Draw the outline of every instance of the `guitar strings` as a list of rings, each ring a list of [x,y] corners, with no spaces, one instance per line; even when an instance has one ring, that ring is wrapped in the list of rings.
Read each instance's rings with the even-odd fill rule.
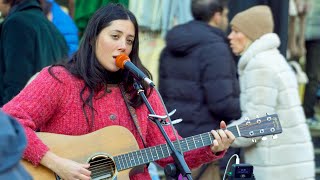
[[[170,154],[168,151],[168,146],[167,144],[163,144],[161,145],[156,146],[149,148],[144,149],[137,151],[136,151],[123,155],[121,155],[117,156],[118,160],[117,160],[122,168],[119,169],[124,169],[138,165],[145,164],[148,162],[156,160],[170,156]],[[194,136],[196,137],[191,137],[183,139],[186,143],[181,146],[182,147],[182,151],[187,150],[185,151],[189,150],[189,148],[188,144],[194,145],[196,149],[197,147],[197,143],[202,142],[203,147],[205,145],[204,141],[212,141],[210,137],[209,138],[206,136],[202,138],[198,136]],[[116,165],[111,161],[101,164],[96,164],[98,163],[102,161],[107,161],[104,159],[93,162],[95,165],[90,166],[91,169],[98,168],[100,168],[101,166],[105,166],[112,167]],[[177,142],[176,141],[172,144],[177,148]],[[153,150],[156,151],[157,156],[153,155],[155,153],[151,151]],[[233,129],[229,128],[230,131],[233,131]],[[140,161],[141,157],[142,159],[142,164]],[[145,155],[146,159],[145,160],[143,155]],[[244,127],[247,125],[244,125],[240,127]],[[162,146],[166,146],[164,148],[160,147]],[[159,157],[159,153],[160,155],[162,154],[163,155]],[[256,123],[251,123],[254,124],[258,124]],[[130,154],[132,155],[130,158]],[[133,158],[137,157],[137,159]],[[144,150],[145,152],[141,151]],[[132,154],[135,153],[136,155]]]
[[[117,162],[119,163],[122,168],[120,168],[120,170],[139,165],[144,164],[151,161],[149,159],[152,161],[160,159],[159,154],[164,156],[163,158],[170,156],[170,154],[168,151],[168,146],[167,144],[164,144],[156,146],[149,148],[144,149],[137,151],[131,152],[127,154],[115,156],[118,158]],[[116,166],[114,162],[110,159],[108,162],[106,159],[101,159],[103,160],[98,160],[91,163],[95,165],[91,165],[89,169],[93,171],[93,176],[97,175],[99,176],[108,173],[114,174]],[[189,150],[189,148],[188,144],[195,146],[196,149],[197,147],[197,143],[202,142],[202,147],[207,143],[204,143],[208,141],[212,144],[213,138],[210,133],[211,138],[206,136],[202,138],[198,136],[186,138],[182,140],[186,142],[186,143],[181,146],[183,152],[185,149]],[[157,156],[152,155],[153,154],[152,150],[156,151],[157,155]],[[174,144],[174,145],[177,149],[177,141],[176,141],[172,143]],[[145,160],[143,155],[145,155],[147,158]],[[138,160],[133,158],[138,156]],[[141,157],[142,159],[142,164],[140,161]],[[129,157],[131,153],[132,157]],[[103,162],[102,161],[104,162],[99,164],[99,162]],[[150,158],[147,157],[150,155]],[[231,129],[228,130],[232,131]],[[135,153],[136,155],[132,154]],[[164,146],[166,147],[161,147]],[[142,151],[144,150],[145,152]],[[153,158],[156,157],[158,158]]]
[[[170,156],[170,152],[168,152],[168,145],[166,144],[156,146],[128,153],[126,158],[126,154],[116,156],[121,167],[120,170],[139,165],[145,164],[151,160],[152,161],[156,160]],[[99,177],[100,175],[107,174],[114,174],[116,167],[115,163],[111,160],[101,159],[103,160],[98,160],[93,162],[89,169],[93,172],[92,178],[93,177]],[[212,144],[213,138],[212,136],[211,138],[206,136],[202,138],[198,136],[194,136],[194,137],[185,138],[185,139],[179,141],[185,141],[186,143],[181,146],[183,152],[185,148],[186,149],[189,150],[189,148],[188,144],[193,145],[197,148],[197,143],[202,142],[203,146],[200,147],[206,146],[205,145],[204,141],[206,142],[209,140]],[[245,125],[239,125],[239,127],[243,128],[250,127],[244,124]],[[178,148],[177,141],[173,142],[173,143],[176,148]],[[156,151],[157,156],[153,155],[153,154],[152,150]],[[228,130],[232,131],[235,129],[231,128],[228,128]],[[143,156],[144,154],[147,158],[146,159],[146,163]],[[159,158],[159,154],[165,156],[163,157]],[[252,123],[252,125],[256,125],[259,123]],[[138,157],[138,160],[134,159],[134,157]],[[142,157],[142,163],[139,161]],[[160,147],[162,146],[166,146],[164,148]],[[141,151],[145,149],[145,152]],[[132,154],[136,152],[136,155]],[[131,153],[132,157],[131,159],[130,155]],[[149,150],[151,152],[146,152]],[[103,162],[104,163],[99,163],[99,162]],[[156,157],[158,158],[153,158]]]
[[[89,171],[90,169],[92,173],[91,177],[97,177],[102,176],[106,174],[111,174],[113,175],[115,171],[115,169],[113,168],[110,169],[102,167],[100,168],[96,168],[93,170],[89,168]],[[107,167],[109,167],[108,165]]]
[[[133,165],[133,166],[141,164],[144,164],[150,161],[149,158],[152,161],[160,159],[159,154],[161,154],[165,156],[163,158],[170,156],[170,153],[168,152],[168,148],[164,150],[159,146],[154,146],[156,147],[147,148],[151,152],[147,152],[146,148],[145,150],[144,148],[145,152],[140,151],[140,153],[137,151],[126,154],[129,156],[122,155],[116,156],[120,159],[116,160],[120,163],[120,165],[128,166],[129,167]],[[192,145],[193,143],[196,149],[197,147],[196,140],[199,144],[199,142],[211,140],[210,138],[206,137],[201,138],[197,137],[193,138],[195,139],[187,139],[183,140],[186,141],[186,145],[182,145],[182,150],[187,149],[188,151],[189,147],[187,144],[191,144],[190,140],[192,141]],[[96,167],[101,167],[101,164],[97,164],[95,163],[98,163],[102,161],[106,161],[104,158],[103,160],[99,160],[94,162],[91,162],[96,164],[95,165],[90,166],[92,169]],[[152,155],[153,151],[152,153],[151,149],[155,150],[157,152],[157,156],[150,156],[150,158],[147,157],[150,155]],[[103,165],[112,166],[114,166],[114,163],[109,161],[110,162],[103,163]],[[138,160],[132,158],[137,157],[140,159],[142,158],[142,163]],[[145,159],[144,160],[143,155],[146,155],[147,158]],[[162,144],[162,146],[167,146],[167,144]],[[176,145],[176,143],[178,142],[174,142],[175,147]],[[135,153],[138,155],[133,155],[133,153]],[[132,154],[132,157],[130,157],[130,154]],[[202,144],[204,145],[205,143],[203,142]],[[153,158],[156,157],[158,158]],[[146,162],[144,161],[147,160]]]

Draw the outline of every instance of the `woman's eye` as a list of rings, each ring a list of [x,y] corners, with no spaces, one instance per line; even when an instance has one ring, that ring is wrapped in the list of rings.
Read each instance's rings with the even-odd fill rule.
[[[119,39],[119,36],[117,35],[112,35],[110,36],[114,39]]]
[[[131,45],[133,44],[133,40],[127,40],[127,43]]]

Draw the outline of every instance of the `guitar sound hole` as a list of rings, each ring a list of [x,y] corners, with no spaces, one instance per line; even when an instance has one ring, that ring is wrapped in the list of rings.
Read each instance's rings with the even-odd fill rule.
[[[115,173],[115,165],[112,159],[106,155],[95,155],[89,160],[90,166],[89,170],[91,171],[91,178],[94,180],[103,180],[112,179]]]

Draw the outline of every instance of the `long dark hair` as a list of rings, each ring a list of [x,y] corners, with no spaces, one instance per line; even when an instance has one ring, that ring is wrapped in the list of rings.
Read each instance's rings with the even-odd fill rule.
[[[80,93],[80,97],[83,103],[83,110],[88,124],[92,127],[94,119],[94,108],[92,105],[92,99],[95,93],[104,89],[104,96],[108,91],[108,84],[121,83],[126,91],[131,95],[130,103],[133,107],[137,107],[141,105],[142,101],[141,97],[137,95],[137,91],[133,87],[134,80],[127,70],[120,70],[116,72],[108,72],[98,61],[95,53],[97,37],[102,30],[110,25],[112,21],[121,19],[122,20],[130,20],[133,24],[135,28],[135,38],[133,42],[132,50],[129,57],[134,65],[135,65],[151,78],[151,74],[142,64],[138,55],[139,49],[138,24],[135,17],[132,12],[131,12],[120,4],[115,4],[111,3],[102,7],[96,11],[89,21],[78,50],[67,63],[54,65],[49,68],[49,73],[55,77],[51,70],[52,67],[57,66],[63,66],[72,74],[77,77],[84,80],[85,84]],[[143,89],[148,97],[150,93],[147,84],[142,83]],[[86,106],[91,109],[91,123],[89,123],[89,119],[85,109]],[[86,90],[90,91],[88,97],[84,97],[85,91]]]

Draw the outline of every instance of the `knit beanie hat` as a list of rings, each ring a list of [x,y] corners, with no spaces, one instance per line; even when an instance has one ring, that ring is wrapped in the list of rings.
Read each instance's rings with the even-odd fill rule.
[[[254,41],[263,35],[268,33],[272,33],[273,31],[274,25],[272,13],[269,7],[265,5],[258,5],[236,14],[230,23],[233,26],[238,30],[246,35],[250,40]]]

